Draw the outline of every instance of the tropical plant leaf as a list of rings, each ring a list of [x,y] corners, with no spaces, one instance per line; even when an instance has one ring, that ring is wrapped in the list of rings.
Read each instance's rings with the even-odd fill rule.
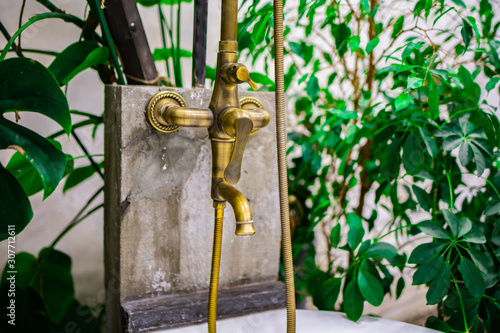
[[[477,298],[481,297],[485,293],[486,289],[484,280],[479,270],[471,261],[464,257],[460,258],[460,263],[458,267],[460,272],[461,273],[468,291],[472,294],[471,295]]]
[[[500,201],[496,200],[491,202],[486,206],[484,213],[484,215],[489,216],[497,214],[500,210]]]
[[[424,190],[418,186],[416,185],[412,185],[412,189],[420,205],[424,210],[429,211],[432,207],[432,199],[430,195]]]
[[[36,61],[26,58],[11,58],[0,62],[0,115],[6,112],[23,111],[30,111],[39,113],[48,117],[55,121],[69,134],[71,130],[71,119],[68,104],[65,96],[50,71]]]
[[[330,244],[332,248],[337,248],[340,241],[340,237],[341,227],[339,223],[337,223],[332,229],[330,235]]]
[[[169,59],[172,58],[172,49],[168,48],[155,48],[153,52],[153,57],[154,61],[164,61]],[[192,57],[192,53],[188,50],[180,49],[180,57],[183,58],[190,58]]]
[[[354,250],[358,247],[362,240],[365,233],[362,223],[361,217],[355,213],[348,213],[347,216],[347,224],[349,228],[348,235],[348,244],[351,249]]]
[[[313,303],[319,310],[323,310],[332,311],[334,307],[340,292],[342,279],[340,278],[333,278],[322,282],[320,286],[313,295]]]
[[[74,292],[73,279],[71,273],[71,258],[64,253],[52,248],[43,248],[39,254],[40,284],[40,293],[42,296],[43,302],[50,318],[54,323],[59,324],[64,316],[68,308],[74,299]]]
[[[434,238],[441,239],[448,239],[450,238],[448,234],[440,225],[433,221],[425,221],[418,224],[418,228],[423,232],[428,235]]]
[[[442,265],[444,261],[442,256],[437,256],[431,260],[424,263],[418,267],[413,276],[413,280],[412,285],[418,285],[426,283],[430,281],[435,277]]]
[[[445,244],[435,242],[437,243],[427,243],[421,244],[414,249],[409,257],[408,262],[414,264],[423,263],[428,261],[435,257],[444,248]]]
[[[372,275],[368,272],[361,269],[358,272],[358,279],[357,279],[360,292],[364,299],[369,303],[374,306],[378,306],[382,303],[384,296],[383,288],[379,280]]]
[[[104,64],[108,63],[109,53],[109,49],[106,47],[101,47],[94,41],[79,41],[73,44],[72,44],[62,51],[53,61],[48,68],[53,74],[61,85],[65,85],[75,76],[86,69],[100,64]]]
[[[445,297],[448,292],[450,284],[451,278],[451,267],[449,263],[445,262],[438,271],[431,284],[430,284],[428,292],[426,293],[427,305],[433,305],[439,303]]]
[[[10,284],[10,280],[7,279],[10,278],[14,275],[15,279],[14,278],[16,287],[20,289],[25,290],[34,283],[38,276],[38,266],[36,258],[31,254],[24,252],[20,252],[15,254],[15,265],[7,262],[3,271],[1,279],[1,284]],[[17,273],[9,273],[9,271],[14,271]]]
[[[352,279],[347,285],[345,289],[343,294],[344,306],[344,310],[348,318],[353,321],[357,321],[361,316],[363,312],[364,304],[364,299],[362,295],[359,290],[356,279]]]
[[[44,198],[46,198],[54,191],[64,174],[66,163],[66,156],[50,142],[46,139],[31,131],[21,126],[0,117],[0,149],[5,149],[11,146],[19,146],[24,152],[25,158],[30,161],[41,177],[44,188]]]
[[[0,164],[0,182],[2,186],[0,193],[0,241],[2,241],[21,232],[31,220],[33,216],[33,212],[28,198],[23,189],[19,184],[15,177]],[[13,230],[8,226],[14,226]]]
[[[382,259],[384,258],[389,259],[394,257],[397,255],[397,251],[395,247],[392,245],[388,243],[382,242],[374,242],[368,249],[364,254],[365,257],[367,257],[375,259]]]

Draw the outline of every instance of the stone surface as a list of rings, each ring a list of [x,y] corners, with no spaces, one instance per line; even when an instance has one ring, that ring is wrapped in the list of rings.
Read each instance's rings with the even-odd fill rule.
[[[297,310],[297,332],[302,333],[409,333],[428,333],[439,332],[434,330],[405,323],[374,317],[364,316],[356,322],[351,321],[346,318],[345,314],[337,312],[302,310]],[[269,333],[286,332],[286,315],[285,310],[274,310],[230,319],[220,320],[217,324],[217,333]],[[207,332],[207,324],[200,324],[187,327],[169,330],[157,331],[157,333],[203,333]]]
[[[171,328],[184,326],[207,321],[208,305],[208,291],[203,291],[169,295],[124,302],[122,306],[124,310],[124,325],[126,332],[148,332],[167,327]],[[217,309],[217,319],[225,318],[285,307],[285,285],[280,282],[267,282],[223,289],[218,292]]]
[[[211,152],[207,129],[183,128],[176,132],[168,134],[157,132],[146,122],[145,109],[151,97],[164,88],[131,86],[107,86],[106,91],[105,158],[106,179],[105,186],[105,234],[106,280],[108,295],[107,323],[111,322],[120,316],[120,301],[191,291],[208,289],[213,237],[213,208],[210,196]],[[234,235],[235,224],[232,209],[228,204],[225,211],[220,280],[221,288],[249,283],[277,281],[280,245],[280,234],[275,133],[275,124],[272,120],[267,127],[250,137],[243,160],[241,181],[235,186],[247,197],[251,207],[257,233],[251,237],[238,237]],[[207,107],[211,96],[210,90],[168,88],[182,95],[190,107]],[[274,97],[272,93],[249,93],[241,91],[240,97],[253,96],[259,99],[274,120]]]

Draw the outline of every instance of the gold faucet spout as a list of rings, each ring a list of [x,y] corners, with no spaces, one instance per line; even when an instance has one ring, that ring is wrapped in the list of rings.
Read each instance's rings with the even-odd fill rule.
[[[235,234],[239,236],[251,235],[255,234],[255,230],[253,224],[253,220],[249,203],[242,193],[233,186],[222,180],[216,187],[216,192],[229,203],[232,207],[235,215],[236,223],[236,227]]]

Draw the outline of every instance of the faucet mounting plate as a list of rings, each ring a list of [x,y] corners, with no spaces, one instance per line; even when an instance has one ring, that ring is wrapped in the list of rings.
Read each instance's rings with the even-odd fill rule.
[[[174,132],[178,130],[179,126],[169,124],[164,121],[160,114],[161,109],[163,105],[168,104],[174,104],[183,107],[188,106],[182,96],[174,92],[170,91],[162,91],[164,92],[157,93],[150,101],[147,108],[146,114],[148,122],[157,130],[161,132],[168,133]]]

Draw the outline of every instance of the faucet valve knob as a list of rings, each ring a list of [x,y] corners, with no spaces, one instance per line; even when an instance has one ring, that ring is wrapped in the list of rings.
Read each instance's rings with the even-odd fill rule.
[[[226,82],[236,84],[240,84],[246,81],[250,85],[252,89],[256,90],[258,88],[255,82],[251,80],[249,72],[245,65],[238,63],[230,63],[223,66],[221,70],[221,76]]]
[[[247,82],[253,90],[256,90],[258,88],[256,84],[253,80],[251,80],[249,71],[248,70],[246,67],[241,67],[237,70],[236,75],[237,79],[241,81],[242,82]]]

